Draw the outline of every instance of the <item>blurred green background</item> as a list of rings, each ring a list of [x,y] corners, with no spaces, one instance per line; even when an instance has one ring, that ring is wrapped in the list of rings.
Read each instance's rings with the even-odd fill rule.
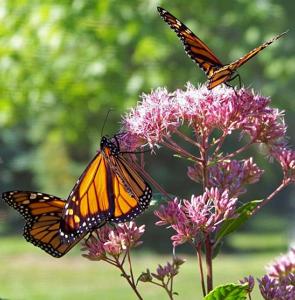
[[[293,93],[295,84],[294,23],[295,4],[291,1],[249,0],[232,1],[204,0],[192,1],[176,0],[172,1],[138,0],[121,1],[107,0],[44,1],[4,0],[0,4],[0,193],[13,189],[40,191],[64,197],[68,195],[76,180],[99,147],[101,130],[107,111],[113,107],[104,130],[106,134],[112,135],[119,130],[121,118],[140,98],[141,93],[147,93],[159,86],[166,86],[171,90],[184,87],[188,80],[197,85],[206,81],[204,74],[186,55],[179,40],[159,16],[155,6],[162,6],[178,17],[212,48],[223,63],[231,62],[276,34],[291,29],[286,36],[273,44],[241,68],[239,72],[245,85],[272,98],[272,105],[286,111],[286,118],[290,143],[294,145],[295,105]],[[83,295],[84,299],[92,299],[96,296],[105,299],[120,299],[122,287],[127,290],[126,299],[132,299],[132,295],[118,275],[110,273],[109,277],[117,276],[116,287],[103,288],[99,278],[105,278],[105,266],[92,264],[78,256],[79,250],[65,258],[56,261],[26,242],[21,236],[23,222],[18,214],[0,202],[0,297],[12,299],[80,299],[78,295]],[[216,267],[220,282],[224,282],[222,275],[226,267],[229,282],[252,273],[259,276],[263,273],[263,265],[272,257],[285,250],[294,238],[294,211],[293,190],[290,186],[259,214],[228,240],[223,250],[224,259]],[[172,157],[170,152],[160,149],[156,156],[147,157],[147,169],[168,191],[186,197],[197,190],[185,175],[186,169],[182,162]],[[163,253],[171,253],[167,231],[154,226],[154,218],[151,212],[141,217],[139,221],[148,224],[144,245],[140,251],[147,251],[146,255],[138,253],[135,258],[142,270],[161,262]],[[275,163],[270,164],[259,150],[253,148],[249,152],[266,171],[261,182],[249,190],[242,200],[260,199],[274,190],[281,178],[281,172]],[[189,257],[184,277],[179,285],[178,291],[186,293],[187,299],[193,296],[198,285],[194,277],[194,257]],[[65,286],[54,291],[47,291],[53,277],[57,284],[65,279]],[[146,289],[146,299],[158,299],[157,290]],[[35,271],[41,281],[33,278]],[[188,249],[180,247],[180,252]]]

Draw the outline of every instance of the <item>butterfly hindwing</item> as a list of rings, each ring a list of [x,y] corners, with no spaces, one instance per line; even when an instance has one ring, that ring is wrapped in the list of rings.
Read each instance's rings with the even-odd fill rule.
[[[133,218],[139,214],[148,207],[152,195],[152,191],[149,186],[137,172],[134,167],[131,167],[131,162],[125,159],[121,153],[117,158],[112,164],[116,171],[114,173],[113,188],[115,196],[115,210],[111,221],[116,222],[124,222],[128,221]]]
[[[261,51],[267,47],[287,33],[287,31],[277,35],[271,39],[267,41],[258,47],[257,47],[239,59],[228,65],[232,70],[235,70],[241,66],[245,63],[250,59],[256,55]]]
[[[14,191],[12,192],[7,192],[2,194],[2,197],[5,202],[17,210],[20,214],[24,216],[26,222],[24,228],[24,236],[26,240],[36,246],[41,248],[52,256],[56,257],[60,257],[67,253],[71,248],[83,238],[86,234],[79,239],[78,239],[73,243],[64,243],[61,239],[59,234],[62,212],[65,206],[66,202],[58,197],[43,193],[24,191]]]

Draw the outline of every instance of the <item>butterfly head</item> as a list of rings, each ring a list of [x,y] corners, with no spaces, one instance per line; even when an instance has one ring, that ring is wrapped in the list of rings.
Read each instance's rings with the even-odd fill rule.
[[[120,153],[119,144],[116,138],[117,137],[114,137],[115,141],[116,142],[112,141],[112,139],[105,136],[103,136],[101,140],[100,147],[103,152],[109,155],[116,156]]]

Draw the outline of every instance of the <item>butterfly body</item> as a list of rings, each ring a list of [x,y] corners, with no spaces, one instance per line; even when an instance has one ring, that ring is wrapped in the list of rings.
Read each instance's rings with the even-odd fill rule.
[[[159,14],[163,19],[177,34],[184,46],[185,51],[190,58],[204,71],[207,76],[208,81],[207,88],[211,89],[225,82],[225,84],[233,79],[238,68],[276,40],[283,36],[287,32],[284,32],[274,37],[248,53],[239,59],[229,64],[224,65],[206,44],[199,38],[185,25],[173,15],[161,7],[158,7]]]

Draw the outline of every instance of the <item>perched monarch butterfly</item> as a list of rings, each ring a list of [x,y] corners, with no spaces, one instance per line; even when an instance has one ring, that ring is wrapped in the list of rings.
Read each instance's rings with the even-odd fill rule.
[[[149,186],[132,166],[130,162],[124,157],[124,153],[120,152],[119,144],[115,135],[114,140],[104,137],[101,140],[101,149],[89,164],[75,185],[66,201],[54,196],[41,193],[16,191],[3,193],[2,197],[9,205],[13,207],[23,215],[26,221],[24,229],[24,236],[26,240],[41,248],[54,257],[60,257],[66,253],[84,237],[95,229],[103,225],[107,222],[125,222],[131,220],[143,211],[148,206],[152,196],[152,191]]]
[[[262,50],[268,46],[276,40],[283,36],[287,32],[284,32],[276,36],[249,52],[245,55],[239,59],[229,64],[225,65],[221,63],[221,62],[203,41],[202,41],[187,27],[179,20],[163,8],[159,7],[158,8],[159,13],[163,19],[176,33],[182,42],[185,50],[188,56],[199,65],[200,68],[204,70],[206,74],[209,81],[208,84],[208,89],[212,89],[222,83],[226,83],[240,75],[233,76],[237,69]]]
[[[152,190],[131,164],[120,150],[119,143],[116,136],[112,139],[103,136],[101,140],[100,150],[89,164],[77,182],[69,196],[62,217],[60,229],[61,238],[66,242],[71,243],[78,238],[97,227],[104,222],[125,222],[131,220],[147,208],[152,196]]]
[[[65,206],[66,202],[58,197],[42,193],[23,191],[14,191],[12,192],[6,192],[2,194],[2,198],[11,206],[17,210],[25,218],[26,222],[24,228],[24,236],[27,241],[42,249],[54,257],[60,257],[64,255],[82,239],[87,233],[83,235],[78,239],[72,243],[67,244],[61,240],[59,232],[62,213]]]

